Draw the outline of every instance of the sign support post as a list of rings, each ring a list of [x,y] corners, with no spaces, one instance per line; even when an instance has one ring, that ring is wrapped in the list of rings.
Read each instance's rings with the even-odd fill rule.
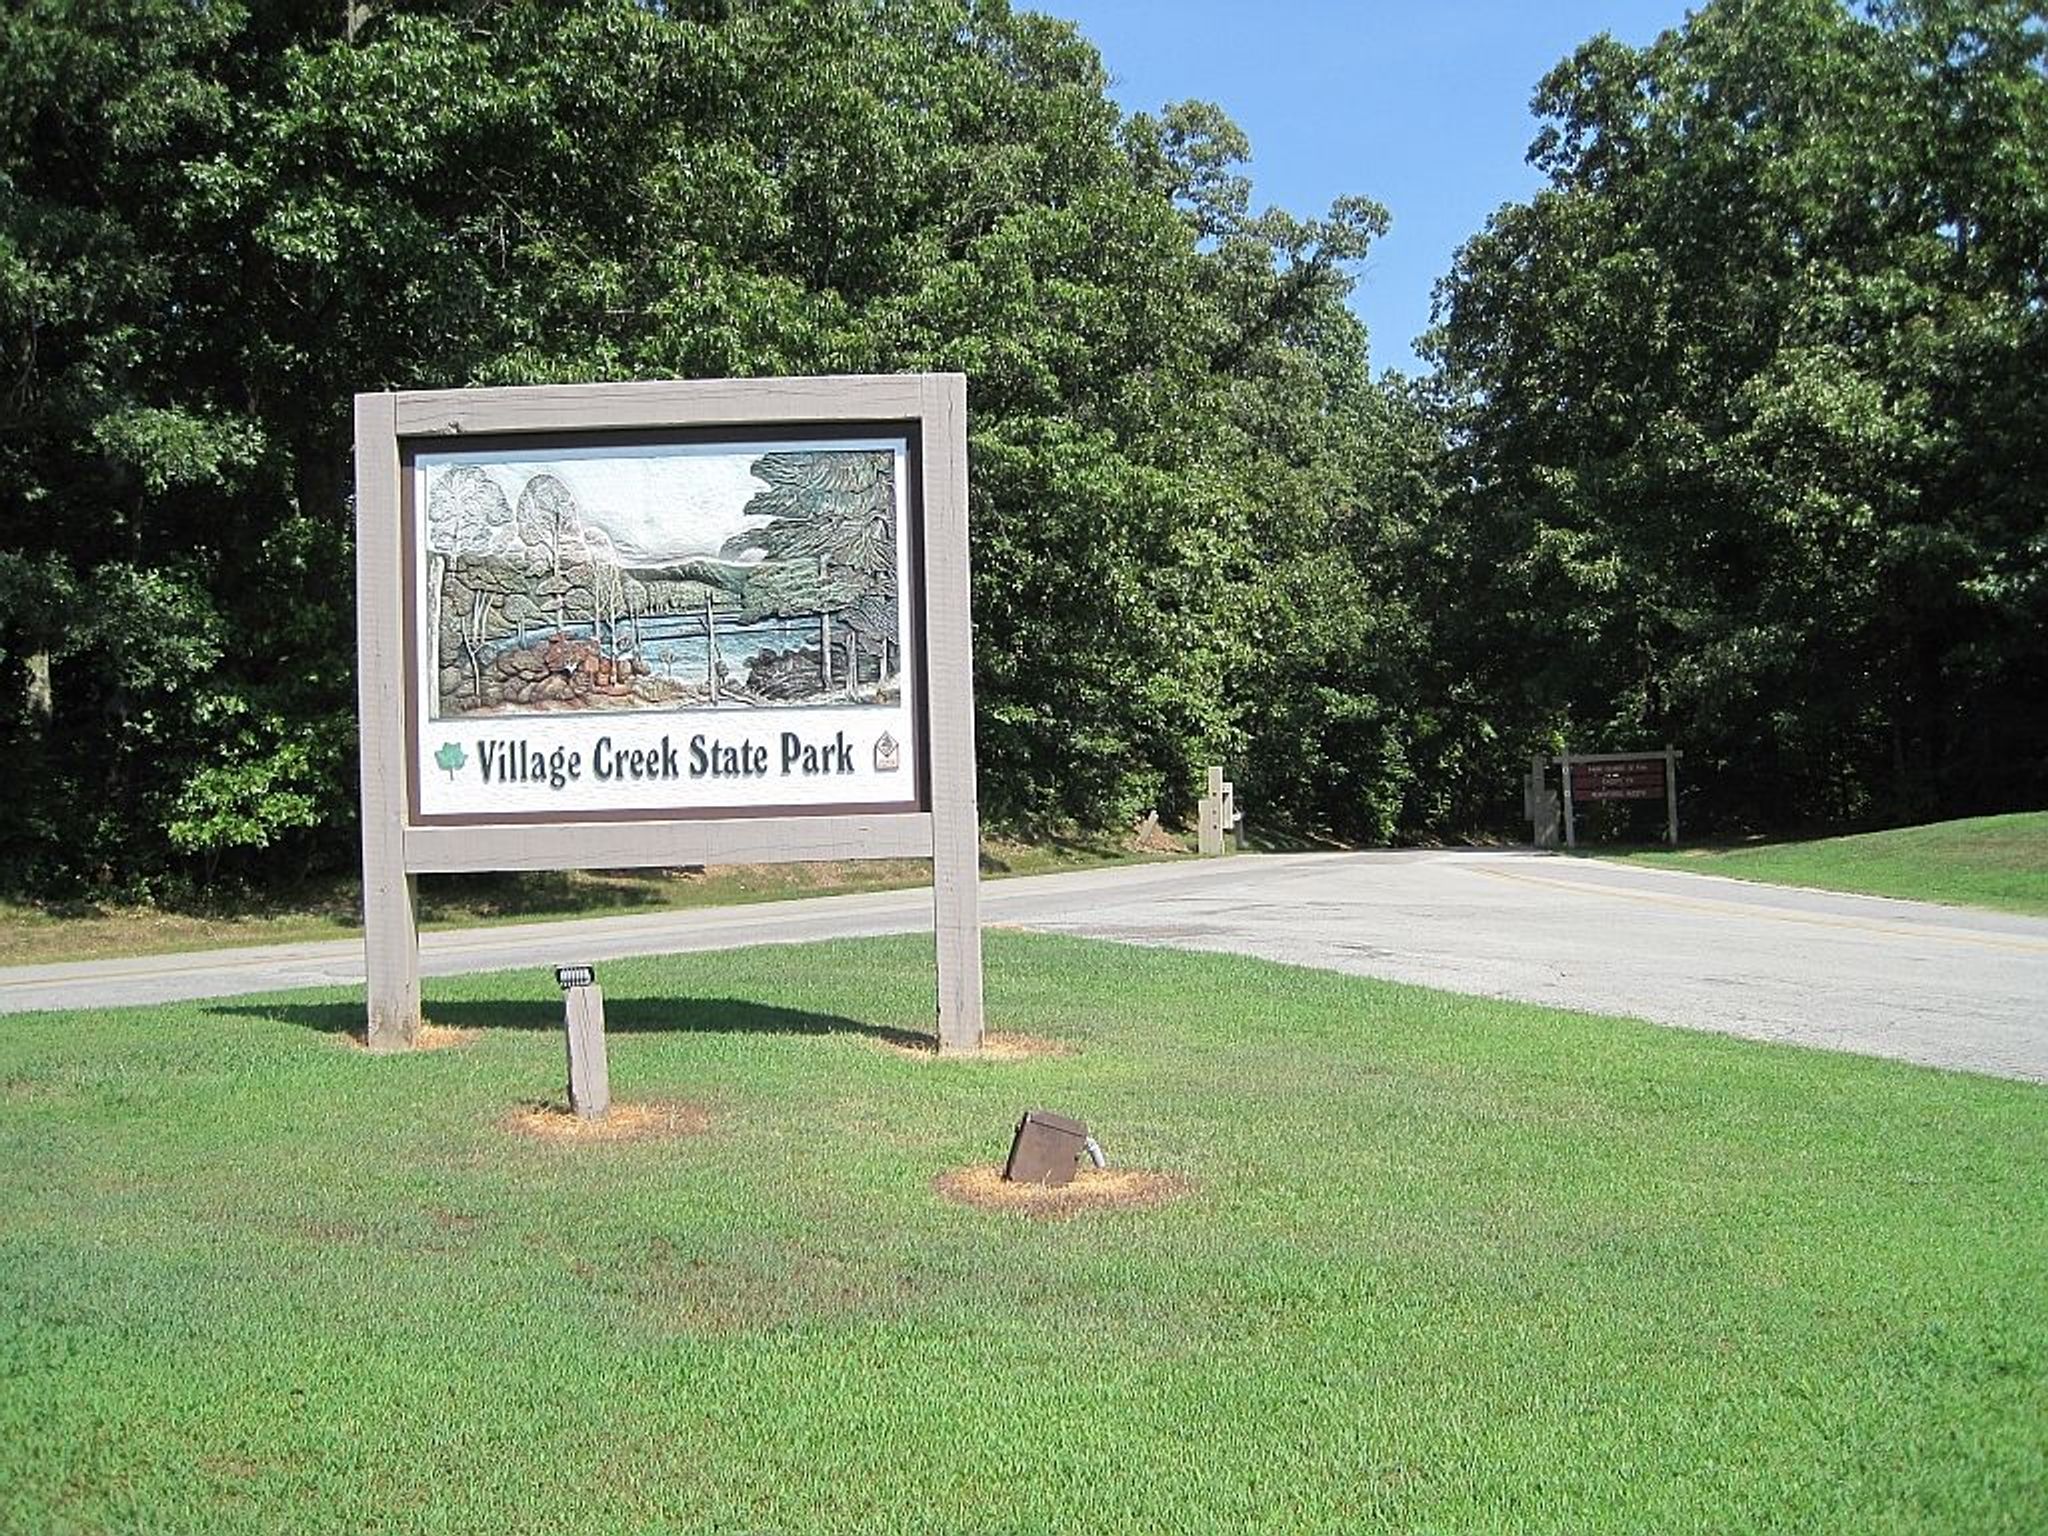
[[[367,998],[366,1045],[372,1051],[408,1050],[415,1044],[421,1023],[416,884],[405,860],[404,634],[399,618],[406,575],[403,556],[394,396],[359,396],[356,415],[359,746]]]
[[[1571,757],[1568,746],[1562,748],[1561,767],[1566,843],[1568,850],[1576,850],[1575,817]]]
[[[922,417],[928,424],[925,492],[927,557],[931,569],[959,569],[963,579],[957,584],[938,582],[930,586],[927,614],[932,739],[931,798],[937,991],[937,1037],[940,1054],[974,1053],[980,1050],[984,1030],[982,960],[978,908],[979,834],[972,689],[971,624],[965,575],[968,559],[965,380],[957,374],[922,378]]]
[[[1664,751],[1668,841],[1674,851],[1678,846],[1679,838],[1676,787],[1676,754],[1668,741]]]

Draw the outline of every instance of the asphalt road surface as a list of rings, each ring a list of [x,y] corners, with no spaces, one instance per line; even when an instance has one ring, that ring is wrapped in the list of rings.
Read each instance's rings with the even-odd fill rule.
[[[1726,879],[1511,851],[1461,850],[1262,856],[1109,869],[983,883],[984,922],[1140,944],[1228,952],[1478,994],[1643,1018],[1654,1022],[2048,1082],[2048,920],[1743,883]],[[680,912],[431,933],[422,937],[422,970],[427,976],[914,930],[931,925],[930,892],[915,890]],[[0,968],[0,1012],[132,1004],[362,982],[361,943],[340,941],[73,964]]]

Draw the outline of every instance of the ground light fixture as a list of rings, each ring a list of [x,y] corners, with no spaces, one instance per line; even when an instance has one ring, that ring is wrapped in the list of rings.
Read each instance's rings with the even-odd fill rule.
[[[1085,1154],[1096,1168],[1106,1167],[1106,1158],[1084,1122],[1043,1109],[1027,1110],[1018,1123],[1003,1174],[1005,1181],[1056,1186],[1072,1183],[1078,1158]]]
[[[610,1102],[602,994],[591,965],[557,965],[554,975],[564,994],[569,1105],[578,1118],[600,1120],[609,1112]]]

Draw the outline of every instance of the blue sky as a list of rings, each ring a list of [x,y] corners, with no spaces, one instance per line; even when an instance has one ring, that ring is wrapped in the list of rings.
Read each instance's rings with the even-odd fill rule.
[[[1361,192],[1388,207],[1394,227],[1361,268],[1352,305],[1369,326],[1375,367],[1418,371],[1409,343],[1428,325],[1431,288],[1462,244],[1500,204],[1528,196],[1540,183],[1523,158],[1538,126],[1527,108],[1536,81],[1580,42],[1605,30],[1636,45],[1681,22],[1689,6],[1679,0],[1267,0],[1019,0],[1023,5],[1074,20],[1104,55],[1120,105],[1133,112],[1192,97],[1215,101],[1249,134],[1255,203],[1320,215],[1336,195]]]

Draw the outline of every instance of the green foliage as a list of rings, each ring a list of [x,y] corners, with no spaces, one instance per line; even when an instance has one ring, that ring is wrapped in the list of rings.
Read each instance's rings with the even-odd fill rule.
[[[1241,132],[1200,103],[1126,121],[1107,96],[1101,61],[1068,25],[992,3],[649,6],[618,0],[189,6],[172,0],[47,0],[0,17],[0,509],[0,742],[32,788],[0,810],[8,873],[31,885],[148,883],[228,850],[267,848],[292,867],[350,859],[351,754],[329,737],[350,712],[349,397],[379,387],[936,368],[970,375],[985,805],[1001,819],[1100,822],[1189,805],[1204,763],[1226,755],[1342,763],[1329,782],[1270,776],[1271,808],[1355,832],[1389,827],[1388,693],[1345,676],[1377,644],[1378,567],[1353,564],[1372,397],[1344,277],[1385,216],[1352,199],[1317,220],[1249,209]],[[1275,700],[1296,676],[1313,675],[1321,704],[1303,712]],[[1345,737],[1363,732],[1378,756],[1358,767]]]
[[[226,849],[267,849],[286,832],[318,826],[321,812],[311,736],[275,712],[256,712],[246,697],[218,691],[202,699],[192,713],[192,724],[213,745],[215,757],[193,768],[171,802],[165,830],[174,849],[206,856],[210,874],[213,860]]]
[[[1519,743],[1683,743],[1703,810],[1722,824],[1908,817],[2039,802],[2048,786],[2048,462],[2048,41],[2038,4],[1993,0],[1885,5],[1865,19],[1832,0],[1717,0],[1644,50],[1597,38],[1545,79],[1536,104],[1548,121],[1531,154],[1552,184],[1528,203],[1504,208],[1463,251],[1440,292],[1436,351],[1460,449],[1447,543],[1476,600],[1439,643],[1478,677],[1494,656],[1518,657],[1526,692],[1486,686]]]
[[[162,884],[235,858],[251,874],[353,859],[349,396],[364,388],[942,368],[968,375],[982,804],[999,823],[1100,825],[1189,809],[1206,763],[1227,762],[1256,815],[1363,838],[1465,830],[1509,811],[1518,758],[1546,744],[1682,743],[1701,823],[1803,822],[2001,808],[2048,793],[2048,313],[2048,30],[2026,0],[1897,0],[1862,15],[1833,0],[1716,0],[1644,50],[1596,38],[1545,79],[1534,156],[1551,184],[1470,242],[1441,290],[1437,377],[1417,389],[1371,379],[1346,275],[1387,225],[1376,204],[1346,197],[1315,219],[1251,204],[1244,133],[1204,102],[1123,116],[1093,49],[1066,24],[988,0],[649,5],[617,0],[191,6],[176,0],[37,0],[0,15],[0,731],[21,792],[0,803],[0,868],[29,889]],[[709,563],[677,580],[710,606],[773,608]],[[832,632],[874,661],[877,614],[847,609]],[[540,494],[508,515],[542,534],[564,514]],[[508,509],[454,494],[437,516],[504,520]],[[864,561],[850,524],[826,560]]]

